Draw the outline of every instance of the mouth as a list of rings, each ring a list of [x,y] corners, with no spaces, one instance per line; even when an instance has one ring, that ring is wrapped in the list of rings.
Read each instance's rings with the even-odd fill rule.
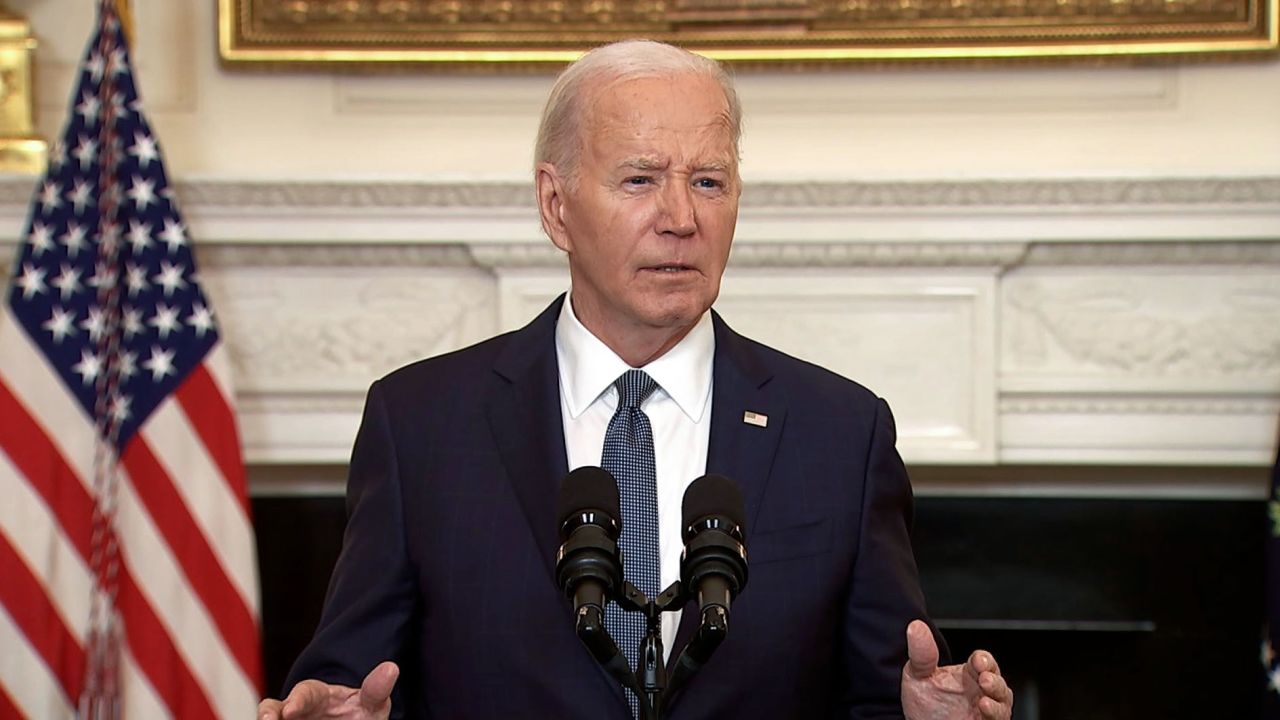
[[[693,266],[671,263],[673,264],[662,264],[641,268],[645,271],[663,274],[677,274],[687,272],[693,272],[696,270]]]

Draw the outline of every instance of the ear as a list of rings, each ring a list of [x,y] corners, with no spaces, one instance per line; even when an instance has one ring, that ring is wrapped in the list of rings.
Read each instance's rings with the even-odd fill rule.
[[[556,247],[567,253],[572,252],[572,246],[565,223],[565,203],[566,181],[554,164],[542,162],[535,167],[535,185],[541,224],[544,231]]]

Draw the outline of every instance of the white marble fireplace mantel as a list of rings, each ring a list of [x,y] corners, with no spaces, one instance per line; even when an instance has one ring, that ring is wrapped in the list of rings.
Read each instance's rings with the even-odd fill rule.
[[[860,381],[888,399],[897,414],[901,449],[908,462],[931,464],[1265,465],[1273,456],[1280,405],[1280,177],[1105,179],[843,183],[749,183],[743,198],[737,243],[717,308],[734,328]],[[567,285],[564,261],[540,234],[528,184],[517,182],[292,182],[191,179],[176,186],[236,366],[238,403],[247,457],[253,465],[345,463],[366,389],[371,380],[405,362],[460,347],[524,322]],[[0,262],[8,269],[33,187],[28,177],[0,180]]]

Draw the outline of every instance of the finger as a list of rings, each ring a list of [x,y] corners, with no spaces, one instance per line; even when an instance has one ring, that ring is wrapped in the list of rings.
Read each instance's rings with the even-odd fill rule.
[[[979,686],[985,695],[1001,703],[1005,702],[1011,698],[1011,692],[1005,680],[999,675],[989,672],[983,672],[979,678]]]
[[[259,720],[281,720],[282,702],[278,700],[268,698],[263,700],[259,703],[256,717]]]
[[[371,712],[378,712],[389,708],[390,696],[399,675],[399,668],[394,662],[384,661],[374,668],[366,677],[362,683],[360,691],[360,705]]]
[[[984,697],[979,700],[978,707],[979,711],[984,720],[1010,720],[1011,716],[1011,704],[999,703],[988,697]]]
[[[907,636],[908,658],[907,671],[910,676],[917,679],[923,679],[931,676],[937,670],[939,658],[939,650],[929,626],[921,620],[914,620],[909,625],[906,632]]]
[[[976,681],[981,673],[986,672],[991,672],[997,675],[1001,674],[998,664],[992,654],[984,650],[975,650],[970,656],[966,665],[966,670],[972,679]]]
[[[321,681],[313,679],[307,679],[296,684],[282,704],[280,712],[280,717],[290,720],[303,717],[324,707],[326,701],[329,696],[329,686]]]

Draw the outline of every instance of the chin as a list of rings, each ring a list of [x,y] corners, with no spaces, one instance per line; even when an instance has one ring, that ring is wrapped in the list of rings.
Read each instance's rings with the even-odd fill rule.
[[[697,321],[706,310],[710,307],[710,303],[705,304],[699,303],[679,303],[655,308],[647,315],[653,325],[657,327],[667,327],[671,328],[691,325]]]

